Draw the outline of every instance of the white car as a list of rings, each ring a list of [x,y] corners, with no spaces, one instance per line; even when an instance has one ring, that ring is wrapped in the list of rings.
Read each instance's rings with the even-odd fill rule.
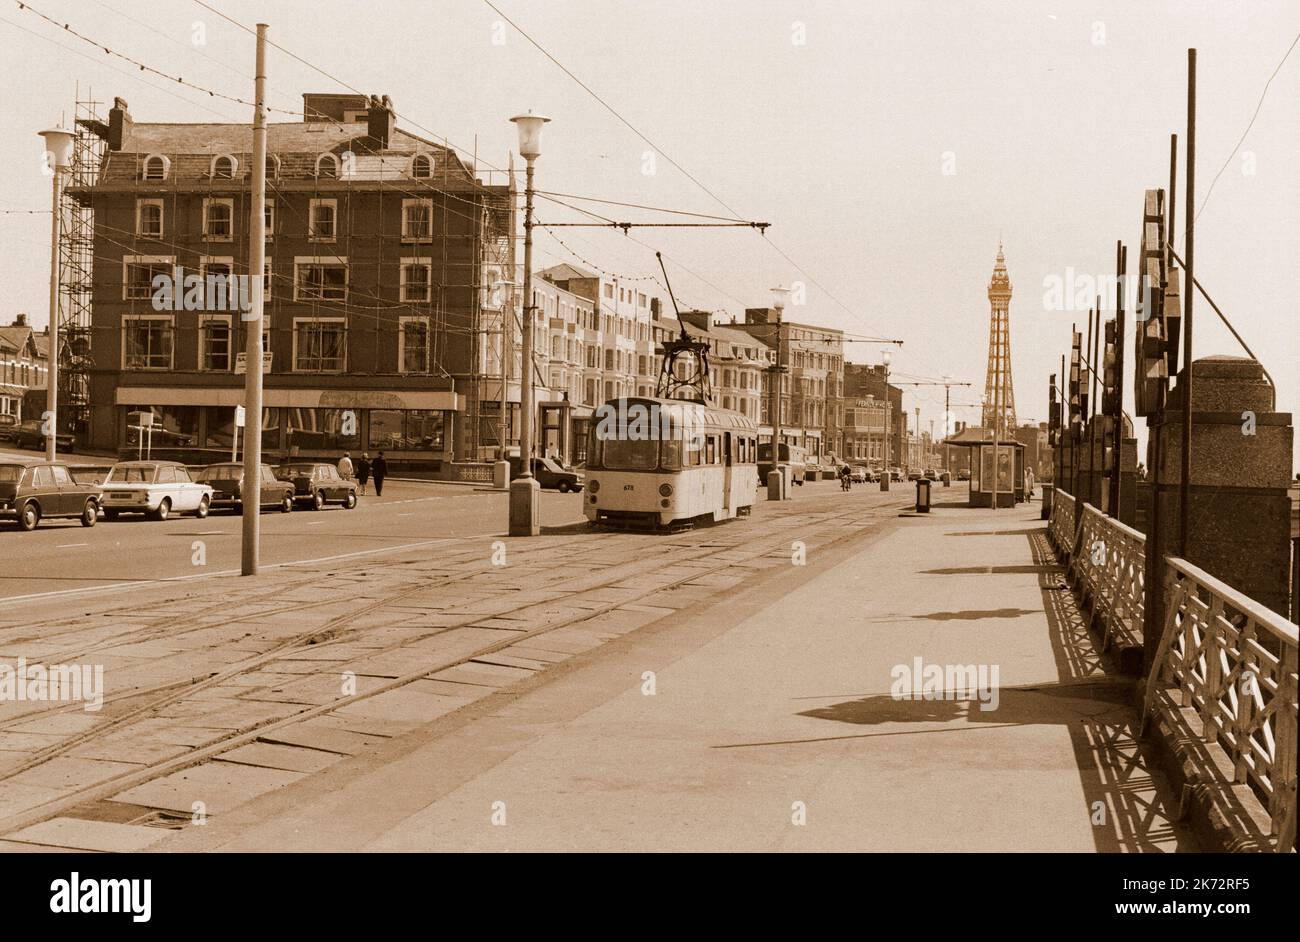
[[[121,513],[142,513],[155,520],[164,520],[173,514],[193,513],[198,518],[206,517],[210,508],[214,491],[210,485],[194,482],[186,465],[171,461],[124,461],[114,465],[100,487],[103,491],[102,508],[106,519],[113,520]]]

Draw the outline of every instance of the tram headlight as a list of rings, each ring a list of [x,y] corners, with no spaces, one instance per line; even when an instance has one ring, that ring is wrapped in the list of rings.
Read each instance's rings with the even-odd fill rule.
[[[593,479],[588,482],[587,487],[588,491],[593,494],[598,493],[600,486],[599,481]]]
[[[666,498],[671,497],[674,492],[673,486],[669,483],[666,482],[661,484],[658,490],[661,496]]]

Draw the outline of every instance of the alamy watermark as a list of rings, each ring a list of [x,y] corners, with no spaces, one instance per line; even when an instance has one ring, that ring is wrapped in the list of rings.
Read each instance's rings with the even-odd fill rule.
[[[891,696],[896,700],[979,700],[981,712],[996,711],[999,701],[999,669],[997,665],[953,665],[925,664],[918,655],[911,664],[898,664],[891,671]]]
[[[26,658],[18,657],[16,665],[0,663],[0,701],[21,702],[70,702],[83,701],[85,712],[97,712],[102,708],[104,690],[102,665],[54,665],[28,664]]]
[[[229,273],[185,273],[181,266],[174,266],[172,272],[160,272],[151,279],[151,301],[154,311],[249,312],[252,307],[252,279],[250,275]]]

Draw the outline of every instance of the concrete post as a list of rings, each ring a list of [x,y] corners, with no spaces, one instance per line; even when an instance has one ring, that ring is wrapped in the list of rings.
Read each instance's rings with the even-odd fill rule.
[[[1289,605],[1290,503],[1288,494],[1293,438],[1291,414],[1274,412],[1275,394],[1257,361],[1248,358],[1216,356],[1196,360],[1192,365],[1193,386],[1190,491],[1187,560],[1276,612],[1286,613]],[[1160,501],[1159,521],[1165,545],[1173,553],[1178,545],[1180,461],[1166,460],[1153,499]],[[1157,432],[1164,455],[1179,456],[1182,446],[1183,387],[1178,383],[1170,392],[1165,420]]]

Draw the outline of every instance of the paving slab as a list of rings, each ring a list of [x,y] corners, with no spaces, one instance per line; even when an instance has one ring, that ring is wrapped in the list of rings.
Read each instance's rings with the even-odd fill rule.
[[[9,834],[8,840],[75,850],[119,853],[140,851],[162,840],[170,834],[166,829],[68,817],[57,817]]]

